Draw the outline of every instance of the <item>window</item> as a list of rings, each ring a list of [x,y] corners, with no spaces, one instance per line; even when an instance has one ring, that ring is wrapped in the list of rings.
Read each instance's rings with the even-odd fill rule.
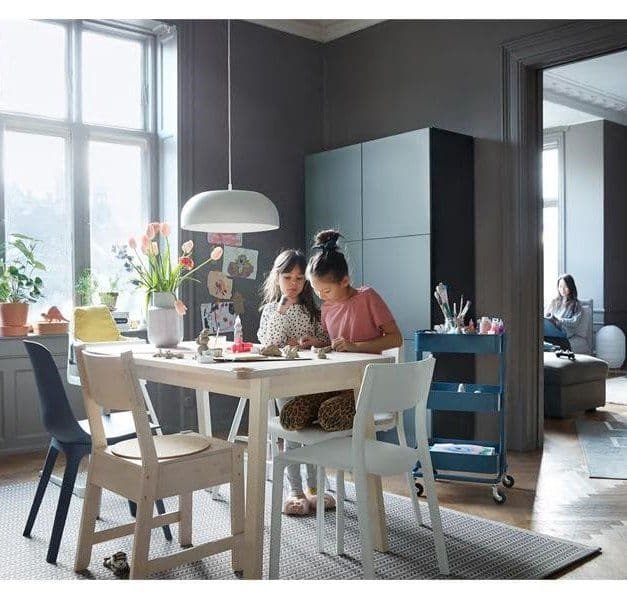
[[[562,134],[545,135],[542,157],[543,226],[544,286],[544,307],[557,295],[556,281],[564,268],[563,233],[563,138]]]
[[[108,291],[119,275],[120,295],[116,309],[127,310],[139,318],[144,298],[130,285],[131,277],[113,255],[112,245],[126,243],[129,237],[141,234],[147,222],[157,220],[160,206],[158,182],[166,177],[157,171],[161,149],[161,132],[157,127],[158,108],[156,102],[155,83],[164,79],[161,72],[157,78],[157,58],[162,63],[160,39],[152,32],[166,30],[168,43],[172,38],[172,28],[154,22],[36,21],[0,21],[0,241],[6,241],[12,233],[22,233],[38,239],[41,259],[48,269],[42,276],[44,297],[31,311],[30,318],[52,305],[58,305],[65,315],[71,314],[75,283],[84,269],[90,268],[97,277],[101,291]],[[172,132],[168,132],[168,141],[172,146]]]

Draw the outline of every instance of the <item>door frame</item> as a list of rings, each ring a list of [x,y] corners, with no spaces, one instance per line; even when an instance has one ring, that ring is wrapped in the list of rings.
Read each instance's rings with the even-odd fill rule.
[[[541,179],[542,119],[542,69],[627,49],[627,21],[578,21],[511,41],[502,46],[503,87],[503,137],[507,155],[503,204],[504,274],[504,312],[508,337],[507,370],[508,415],[509,447],[518,450],[531,450],[541,447],[543,439],[543,365],[541,328],[543,273],[541,238],[542,210]]]

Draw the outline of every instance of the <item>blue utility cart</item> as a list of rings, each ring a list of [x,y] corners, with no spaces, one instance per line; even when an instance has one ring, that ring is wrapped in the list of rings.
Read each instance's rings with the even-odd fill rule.
[[[424,353],[431,353],[437,356],[444,353],[467,354],[491,354],[498,355],[499,363],[499,385],[488,385],[473,383],[449,382],[432,382],[427,407],[432,411],[439,410],[473,412],[490,412],[498,414],[498,440],[487,441],[437,438],[432,436],[429,440],[429,446],[445,443],[460,444],[470,444],[495,448],[493,455],[455,453],[430,450],[435,480],[465,481],[479,483],[492,484],[492,494],[495,502],[502,505],[506,500],[506,494],[499,486],[500,482],[506,487],[511,488],[514,484],[514,478],[507,473],[505,371],[505,335],[455,334],[440,334],[423,331],[415,331],[416,359],[421,360]],[[414,477],[422,477],[420,462],[414,470]],[[422,484],[415,482],[419,496],[424,491]]]

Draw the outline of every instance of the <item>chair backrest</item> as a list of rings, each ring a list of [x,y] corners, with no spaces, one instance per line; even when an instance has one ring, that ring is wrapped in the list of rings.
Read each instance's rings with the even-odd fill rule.
[[[78,344],[75,349],[82,386],[82,392],[92,434],[94,448],[105,448],[107,443],[102,422],[101,408],[108,410],[128,410],[132,412],[143,463],[156,463],[157,459],[144,399],[135,370],[132,352],[126,351],[117,356],[106,355],[87,350],[84,345]]]
[[[71,409],[60,375],[50,351],[40,343],[24,340],[24,344],[28,353],[33,369],[37,386],[43,424],[46,431],[60,442],[71,444],[91,444],[91,438],[79,425]]]
[[[404,347],[402,344],[400,347],[388,349],[389,350],[384,350],[381,354],[384,356],[393,358],[395,363],[399,363],[403,362],[404,352]]]
[[[423,360],[398,364],[371,364],[366,367],[357,403],[353,429],[353,442],[363,443],[368,427],[371,422],[371,414],[378,413],[393,412],[398,414],[407,409],[416,407],[417,433],[419,423],[421,432],[425,423],[427,402],[436,358],[432,356]]]

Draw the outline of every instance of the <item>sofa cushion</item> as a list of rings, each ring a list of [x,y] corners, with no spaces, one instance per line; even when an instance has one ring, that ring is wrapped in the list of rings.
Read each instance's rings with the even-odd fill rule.
[[[565,357],[557,357],[555,353],[544,352],[544,375],[545,383],[562,385],[570,385],[578,383],[601,380],[607,379],[608,369],[608,363],[598,358],[583,354],[576,354],[574,362]]]

